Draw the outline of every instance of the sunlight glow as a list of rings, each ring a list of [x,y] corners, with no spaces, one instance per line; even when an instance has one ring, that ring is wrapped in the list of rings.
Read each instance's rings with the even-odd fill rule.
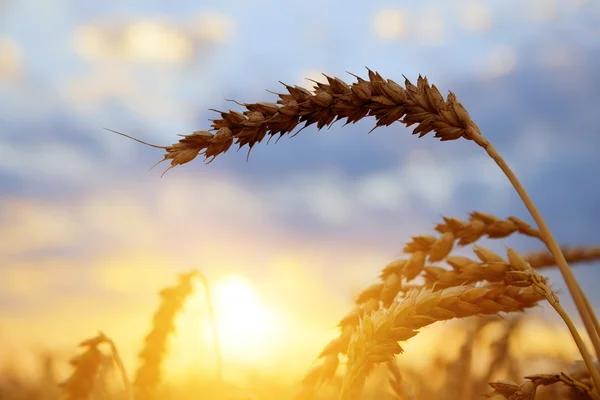
[[[237,275],[229,275],[216,281],[211,289],[220,341],[224,357],[233,358],[241,362],[260,363],[264,362],[265,355],[277,350],[275,345],[280,327],[275,314],[273,310],[263,304],[249,281],[244,277]]]

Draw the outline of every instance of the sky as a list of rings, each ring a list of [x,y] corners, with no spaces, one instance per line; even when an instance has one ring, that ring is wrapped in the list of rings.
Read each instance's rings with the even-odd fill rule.
[[[163,153],[103,130],[108,127],[162,146],[176,142],[179,135],[209,128],[214,109],[241,109],[226,98],[244,102],[275,101],[276,97],[265,90],[282,91],[279,81],[310,87],[309,78],[324,81],[321,72],[351,82],[350,72],[365,77],[367,67],[403,84],[403,74],[413,82],[422,73],[444,93],[452,89],[483,132],[515,170],[561,244],[599,245],[599,124],[597,89],[600,84],[600,5],[590,0],[505,0],[325,2],[227,1],[140,1],[0,0],[0,337],[15,345],[9,351],[49,348],[68,354],[77,342],[102,330],[124,348],[126,361],[132,364],[157,302],[157,290],[176,283],[176,274],[197,267],[223,292],[223,316],[229,303],[249,306],[245,330],[240,331],[240,321],[222,322],[231,363],[277,369],[291,355],[299,358],[298,369],[304,370],[331,336],[338,319],[350,309],[354,295],[377,279],[380,269],[398,256],[411,235],[430,234],[443,215],[465,218],[475,210],[532,221],[504,176],[480,148],[466,140],[442,143],[429,136],[418,139],[399,123],[367,134],[374,124],[372,118],[342,128],[340,124],[318,131],[312,126],[295,137],[256,146],[247,162],[245,152],[230,150],[205,166],[200,160],[175,168],[161,179],[162,165],[148,172]],[[206,304],[198,293],[183,317],[181,337],[174,346],[180,365],[192,364],[186,345],[206,346]],[[599,307],[597,264],[577,267],[576,274],[594,306]],[[533,239],[482,242],[500,253],[508,245],[524,252],[541,248]],[[574,310],[558,272],[547,273],[569,309]],[[245,340],[264,356],[239,349],[234,344]]]

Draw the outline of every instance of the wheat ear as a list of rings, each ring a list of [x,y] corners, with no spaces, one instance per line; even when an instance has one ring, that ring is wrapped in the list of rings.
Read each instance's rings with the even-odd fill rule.
[[[560,382],[586,395],[592,400],[600,400],[600,396],[596,393],[587,385],[574,379],[574,378],[564,373],[558,374],[540,374],[524,377],[529,380],[520,386],[510,381],[499,381],[488,383],[495,390],[485,395],[493,400],[534,400],[536,393],[538,387],[552,385]]]
[[[392,262],[383,269],[380,276],[382,282],[372,285],[360,293],[356,299],[357,306],[340,321],[340,336],[328,343],[317,358],[325,358],[323,363],[312,368],[302,381],[302,392],[304,396],[322,382],[329,380],[337,370],[339,352],[344,355],[351,336],[360,317],[378,309],[381,303],[384,307],[388,307],[401,291],[407,290],[411,287],[402,281],[415,278],[421,271],[425,280],[425,286],[434,290],[440,290],[445,288],[483,281],[511,283],[516,278],[510,273],[516,269],[491,250],[480,246],[475,246],[475,252],[480,261],[460,256],[446,256],[452,247],[452,240],[458,240],[460,245],[471,244],[484,235],[491,238],[502,238],[516,232],[536,237],[533,228],[513,217],[503,220],[485,213],[473,212],[468,223],[455,218],[444,218],[446,224],[440,224],[435,228],[443,235],[438,238],[423,235],[414,237],[404,250],[413,252],[411,258]],[[425,259],[444,259],[453,268],[450,270],[436,266],[425,266]],[[586,261],[580,252],[567,252],[567,256],[572,257],[574,262]],[[530,256],[535,262],[543,258],[539,252]],[[529,257],[525,255],[525,260],[529,262]]]
[[[600,246],[593,246],[587,247],[583,246],[579,247],[569,246],[561,246],[561,250],[566,259],[570,263],[583,263],[592,262],[600,260]],[[556,266],[556,262],[551,253],[547,250],[540,250],[540,251],[528,253],[523,255],[527,262],[535,269],[543,269]]]
[[[79,347],[86,349],[83,353],[73,358],[69,361],[70,365],[74,368],[72,374],[64,381],[59,384],[64,396],[65,400],[78,400],[88,398],[93,392],[101,365],[103,361],[103,354],[99,347],[102,343],[113,343],[101,332],[96,336],[79,343]]]
[[[492,315],[501,312],[516,312],[535,306],[543,297],[531,287],[519,287],[491,284],[486,286],[476,287],[472,285],[454,287],[438,291],[426,289],[411,291],[402,302],[397,302],[387,309],[381,309],[367,316],[360,321],[359,328],[352,336],[348,349],[348,364],[340,398],[344,400],[357,398],[368,374],[375,364],[392,360],[394,355],[403,351],[398,342],[410,339],[419,332],[416,330],[436,322],[479,315]]]
[[[161,290],[160,294],[162,298],[162,302],[154,315],[152,329],[145,339],[145,345],[139,355],[141,362],[137,370],[133,386],[136,400],[145,400],[154,398],[156,394],[156,390],[161,378],[161,367],[169,335],[175,331],[174,322],[176,316],[178,312],[183,306],[184,301],[193,292],[192,279],[197,276],[196,270],[189,273],[179,275],[179,285]]]

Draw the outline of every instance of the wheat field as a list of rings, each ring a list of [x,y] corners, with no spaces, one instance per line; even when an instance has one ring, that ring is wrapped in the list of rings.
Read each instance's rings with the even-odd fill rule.
[[[415,399],[463,400],[481,398],[517,400],[552,399],[600,399],[600,324],[571,267],[600,259],[600,247],[565,247],[558,243],[516,175],[451,91],[446,98],[421,75],[414,84],[406,78],[402,85],[369,69],[366,77],[349,84],[336,77],[325,76],[327,83],[315,82],[313,90],[285,84],[276,102],[239,103],[240,111],[216,111],[221,117],[212,121],[210,130],[195,131],[169,146],[152,145],[122,133],[116,133],[166,152],[162,160],[171,162],[163,174],[202,155],[208,164],[235,145],[250,150],[264,140],[280,139],[315,124],[318,130],[339,121],[349,124],[374,116],[375,128],[398,129],[396,122],[412,128],[412,134],[421,137],[431,134],[442,141],[465,139],[473,143],[473,151],[485,151],[503,172],[529,211],[529,215],[500,217],[491,210],[471,212],[466,218],[447,216],[435,222],[434,232],[416,232],[402,250],[403,256],[382,266],[373,266],[375,283],[356,294],[354,306],[338,322],[338,335],[322,347],[310,369],[291,386],[262,381],[255,389],[234,385],[222,377],[227,365],[222,363],[218,329],[214,329],[214,354],[197,356],[215,358],[216,377],[190,383],[190,387],[176,387],[163,380],[170,339],[178,334],[175,320],[198,285],[204,286],[209,305],[211,281],[203,276],[201,269],[180,275],[177,282],[159,290],[160,303],[150,321],[146,336],[140,342],[137,368],[128,371],[119,354],[121,346],[110,338],[110,325],[94,336],[93,330],[73,351],[69,374],[61,380],[50,374],[43,383],[2,387],[1,399],[119,399],[136,400],[159,399]],[[568,330],[579,360],[568,360],[554,355],[523,356],[516,345],[527,335],[535,340],[536,330],[531,329],[529,310],[547,303]],[[447,330],[448,338],[460,331],[462,338],[445,343],[457,354],[453,360],[440,360],[421,370],[402,360],[405,347],[436,326],[440,335]],[[479,243],[484,239],[502,241],[509,237],[526,237],[539,241],[540,251],[521,254],[509,246],[501,255]],[[551,268],[559,270],[569,290],[558,295],[543,274]],[[561,298],[572,297],[578,313],[570,315],[561,304]],[[541,357],[545,369],[538,373],[533,370]],[[472,252],[471,257],[455,253],[463,248]],[[573,321],[582,319],[582,329]]]

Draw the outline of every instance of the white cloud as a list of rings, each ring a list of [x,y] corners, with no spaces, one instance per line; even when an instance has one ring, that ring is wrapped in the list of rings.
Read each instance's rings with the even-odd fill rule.
[[[198,55],[198,45],[224,44],[228,42],[234,37],[234,20],[226,14],[211,12],[201,14],[191,23],[176,23],[165,20],[142,18],[120,23],[109,21],[103,21],[85,24],[78,27],[73,33],[73,45],[76,53],[85,59],[92,62],[116,62],[121,61],[159,63],[175,65],[180,64],[185,64]]]
[[[137,20],[123,25],[91,24],[81,26],[74,31],[73,36],[75,51],[82,57],[91,61],[111,61],[120,60],[174,63],[182,63],[188,61],[193,55],[193,39],[181,29],[161,21],[149,20]]]
[[[516,67],[518,59],[516,50],[512,46],[506,45],[501,45],[491,50],[488,54],[482,61],[479,68],[479,74],[482,79],[494,79],[511,73]]]
[[[200,14],[194,24],[194,33],[204,42],[222,44],[230,42],[233,38],[235,34],[235,22],[231,17],[226,14],[218,12],[206,12],[201,14]]]
[[[0,169],[8,172],[13,175],[35,182],[53,180],[63,181],[82,182],[90,179],[99,165],[85,155],[81,149],[68,143],[53,141],[43,141],[25,144],[17,144],[0,140]]]
[[[530,0],[530,1],[522,3],[527,6],[527,16],[531,19],[535,21],[542,22],[547,22],[553,20],[557,17],[558,13],[558,6],[556,0]]]
[[[584,64],[586,56],[586,53],[580,49],[574,48],[574,46],[563,43],[552,42],[541,47],[539,56],[539,60],[543,67],[550,68],[566,68],[573,67]]]
[[[489,7],[479,0],[468,0],[462,4],[460,11],[461,15],[460,14],[461,24],[468,29],[480,33],[484,33],[490,30],[493,24],[493,19],[492,12]]]
[[[407,16],[404,11],[396,9],[382,9],[375,14],[372,21],[372,26],[375,33],[378,37],[385,39],[395,39],[403,37],[407,32]]]
[[[322,222],[328,224],[335,225],[347,223],[356,207],[356,202],[353,185],[336,170],[328,170],[316,174],[312,173],[297,175],[291,178],[288,184],[284,187],[267,188],[266,190],[272,192],[266,198],[271,198],[274,206],[284,213],[297,211],[298,206],[306,209]]]
[[[21,49],[15,41],[8,37],[0,36],[0,81],[5,80],[9,80],[17,78],[23,74],[23,62]]]

